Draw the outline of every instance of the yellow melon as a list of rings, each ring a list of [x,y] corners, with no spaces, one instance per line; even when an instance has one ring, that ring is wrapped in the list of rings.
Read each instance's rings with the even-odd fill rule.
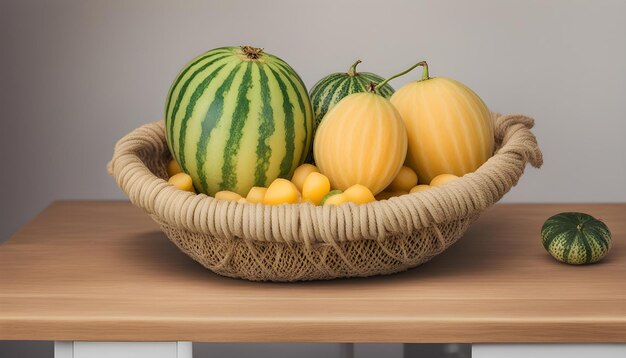
[[[438,174],[448,173],[460,176],[474,171],[493,155],[494,147],[494,135],[493,122],[490,111],[480,97],[465,85],[452,79],[440,77],[429,78],[427,63],[422,62],[423,72],[422,80],[410,82],[395,92],[390,100],[399,112],[405,123],[408,136],[408,150],[406,164],[415,170],[421,182],[429,183]]]
[[[332,188],[344,190],[356,184],[364,185],[375,195],[388,186],[398,173],[404,162],[407,150],[407,136],[404,124],[398,112],[388,100],[378,94],[368,92],[349,95],[336,104],[325,116],[317,130],[314,142],[314,155],[319,171],[328,177]]]
[[[455,175],[451,174],[439,174],[431,180],[430,185],[432,187],[440,186],[452,181],[459,179],[459,177]]]

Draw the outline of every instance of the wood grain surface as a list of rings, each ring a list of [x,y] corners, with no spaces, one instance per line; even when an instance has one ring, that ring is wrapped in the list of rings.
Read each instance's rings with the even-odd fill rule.
[[[380,277],[290,284],[249,282],[217,276],[182,254],[143,212],[126,202],[55,202],[0,247],[0,340],[172,341],[278,342],[626,342],[626,204],[596,205],[497,205],[482,216],[459,242],[427,264],[400,274]],[[613,233],[614,245],[612,252],[600,263],[586,266],[570,266],[556,262],[542,248],[539,235],[541,225],[548,216],[562,211],[585,211],[605,221]]]

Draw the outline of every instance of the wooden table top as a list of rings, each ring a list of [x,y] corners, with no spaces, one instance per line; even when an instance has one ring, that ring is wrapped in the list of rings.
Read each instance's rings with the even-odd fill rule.
[[[55,202],[0,247],[0,340],[193,341],[258,342],[626,342],[626,204],[600,205],[498,205],[486,212],[457,244],[421,267],[391,276],[290,284],[280,283],[256,283],[222,277],[207,270],[180,252],[144,213],[126,202]],[[605,221],[613,233],[614,247],[603,262],[587,266],[570,266],[556,262],[542,248],[539,236],[540,227],[546,218],[559,211],[585,211]]]

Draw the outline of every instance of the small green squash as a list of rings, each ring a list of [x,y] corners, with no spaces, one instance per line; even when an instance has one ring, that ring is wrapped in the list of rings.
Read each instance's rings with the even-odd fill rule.
[[[556,259],[562,262],[576,265],[593,263],[602,259],[608,252],[612,245],[611,235],[609,229],[602,221],[596,219],[590,215],[584,213],[572,212],[565,212],[550,217],[544,224],[541,231],[542,242],[545,249]]]

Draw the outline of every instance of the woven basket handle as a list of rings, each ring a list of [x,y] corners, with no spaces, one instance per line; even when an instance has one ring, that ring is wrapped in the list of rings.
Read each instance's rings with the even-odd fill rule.
[[[426,208],[427,215],[421,215],[424,220],[424,225],[431,223],[443,223],[477,213],[489,207],[502,198],[519,181],[527,162],[538,169],[543,163],[543,157],[534,135],[530,130],[534,124],[534,119],[520,114],[504,115],[493,113],[495,142],[496,148],[494,155],[476,171],[463,176],[463,180],[454,181],[445,186],[431,189],[411,199],[420,202],[414,206]]]
[[[183,192],[170,185],[164,180],[156,177],[145,164],[159,161],[168,150],[165,135],[164,122],[160,120],[140,127],[123,137],[116,143],[112,159],[107,165],[107,172],[114,177],[118,185],[128,196],[131,202],[152,214],[157,212],[156,204],[161,201],[156,198],[162,194],[188,197],[196,195],[188,192]]]
[[[523,173],[527,162],[538,169],[543,163],[543,157],[535,136],[530,130],[534,124],[534,119],[520,114],[508,115],[501,115],[494,113],[494,121],[496,149],[494,155],[476,171],[465,175],[462,180],[453,182],[446,186],[425,192],[424,199],[430,199],[426,205],[429,209],[435,222],[444,222],[456,218],[465,216],[471,213],[484,210],[502,198],[512,187],[516,185]]]
[[[520,114],[502,115],[494,113],[495,137],[497,150],[495,154],[511,153],[515,153],[522,156],[526,161],[536,168],[540,168],[543,163],[543,156],[538,144],[535,136],[530,130],[534,125],[534,119]],[[504,142],[506,146],[501,146]]]

